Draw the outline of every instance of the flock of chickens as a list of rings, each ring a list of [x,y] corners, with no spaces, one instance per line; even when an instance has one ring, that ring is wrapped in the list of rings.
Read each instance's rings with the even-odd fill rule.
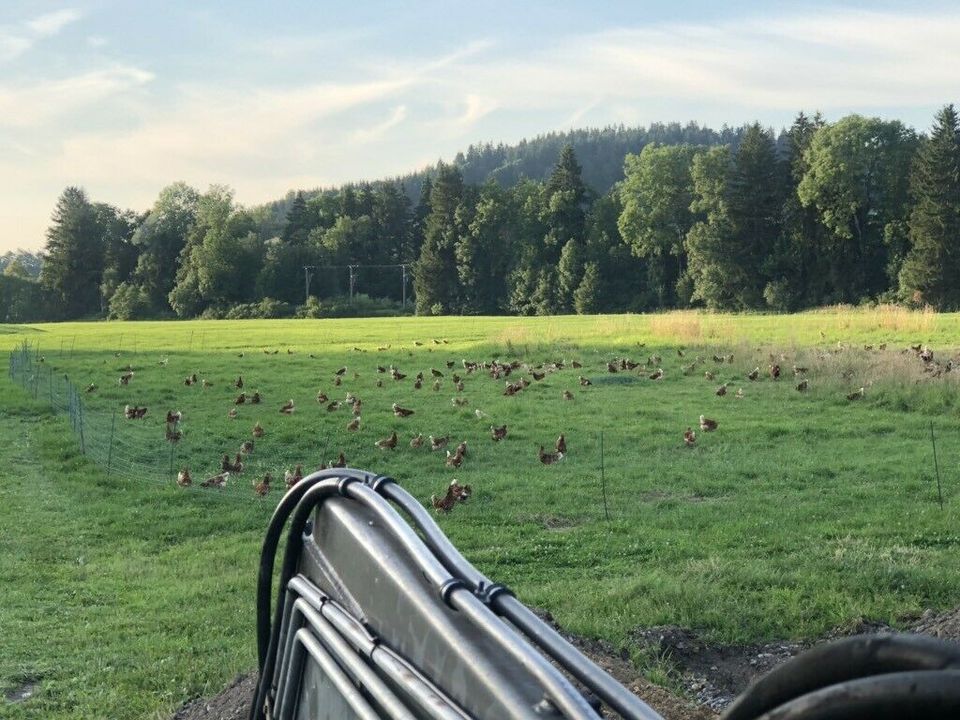
[[[496,382],[503,382],[503,396],[517,396],[531,385],[565,369],[567,363],[559,361],[535,365],[514,361],[463,361],[456,371],[456,361],[447,360],[445,370],[432,367],[413,376],[413,389],[421,389],[426,381],[439,393],[448,375],[457,393],[451,400],[454,408],[468,405],[463,393],[466,375],[485,376]],[[198,484],[205,488],[223,488],[231,478],[244,472],[246,457],[254,452],[255,442],[263,438],[267,432],[258,420],[251,430],[251,438],[242,442],[237,453],[222,453],[218,472]],[[431,451],[445,450],[445,466],[459,469],[468,457],[467,441],[462,440],[450,451],[451,437],[416,434],[406,442],[413,451],[428,446]],[[652,354],[643,363],[624,357],[606,362],[606,373],[638,373],[652,383],[662,381],[666,375],[661,355]],[[363,401],[351,391],[341,400],[333,400],[325,391],[319,390],[315,401],[331,414],[348,405],[352,417],[344,424],[348,433],[361,430]],[[431,496],[431,504],[437,512],[449,512],[459,503],[470,499],[472,488],[453,479],[442,496]],[[248,393],[241,375],[232,384],[237,393],[226,416],[237,420],[239,406],[261,404],[265,400],[258,390]],[[708,381],[714,381],[717,374],[708,359],[698,356],[688,363],[684,349],[676,349],[683,375],[695,375],[700,367],[707,366],[702,375]],[[749,382],[757,382],[763,374],[778,382],[784,375],[785,355],[771,356],[765,373],[757,366],[742,377]],[[561,432],[550,452],[539,445],[537,460],[544,465],[552,465],[562,461],[567,453],[566,436]],[[952,363],[939,364],[928,347],[916,345],[909,348],[923,363],[926,371],[938,375],[952,370]],[[182,436],[180,411],[169,410],[166,415],[165,439],[176,443]],[[383,388],[386,377],[396,384],[409,376],[394,366],[378,365],[376,387]],[[795,365],[791,368],[796,390],[801,393],[809,391],[808,368]],[[254,493],[262,498],[270,493],[274,480],[270,472],[252,481]],[[390,435],[375,441],[374,446],[383,451],[395,451],[401,442],[397,431],[392,431]],[[302,463],[284,472],[284,485],[288,490],[305,476]],[[128,421],[145,418],[147,407],[127,405],[123,414]],[[390,408],[395,418],[406,419],[415,415],[417,410],[392,403]],[[505,441],[509,427],[490,425],[490,437],[493,442]],[[699,415],[700,432],[715,432],[719,425],[717,420]],[[342,450],[336,459],[321,463],[317,469],[346,467],[347,461]],[[683,445],[689,448],[697,444],[697,433],[690,425],[682,433]],[[183,488],[194,483],[188,467],[182,467],[175,482]],[[212,383],[193,374],[184,379],[184,385],[210,387]],[[294,400],[290,399],[280,405],[278,414],[291,415],[297,410]],[[712,355],[713,366],[733,364],[732,355]],[[348,368],[344,366],[333,372],[333,387],[340,386]],[[129,366],[117,381],[122,386],[128,386],[135,374]],[[865,396],[865,388],[861,387],[845,396],[851,403]],[[731,383],[725,382],[714,389],[715,396],[726,396]],[[580,388],[591,388],[593,381],[581,374],[577,377]],[[571,401],[576,398],[568,388],[561,392],[562,400]],[[735,391],[735,397],[744,398],[744,392],[742,386]],[[571,368],[583,369],[582,362],[572,361]],[[475,409],[478,420],[487,416],[481,409]],[[354,379],[361,377],[354,371]]]

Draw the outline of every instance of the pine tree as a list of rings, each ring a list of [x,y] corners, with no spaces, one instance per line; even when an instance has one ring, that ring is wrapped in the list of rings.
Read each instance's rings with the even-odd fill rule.
[[[65,318],[77,318],[100,310],[99,286],[102,279],[104,251],[101,229],[98,225],[95,212],[82,189],[72,186],[66,188],[59,198],[52,217],[52,224],[48,230],[41,281],[44,286],[55,293],[63,305]]]
[[[586,264],[581,282],[574,294],[574,306],[577,314],[591,314],[599,311],[601,288],[599,265],[595,262],[590,262]]]
[[[414,268],[414,282],[417,314],[439,314],[453,312],[459,306],[457,270],[455,248],[460,235],[457,211],[463,199],[464,193],[463,180],[457,167],[440,163],[432,185],[430,199],[430,212],[426,219],[424,241],[419,258]]]
[[[900,274],[901,289],[906,298],[917,303],[927,303],[941,310],[960,310],[960,120],[953,104],[944,107],[937,113],[931,135],[921,148],[910,178],[910,188],[914,204],[909,220],[909,236],[912,246]]]
[[[302,192],[297,192],[293,202],[286,216],[286,222],[282,236],[284,243],[302,245],[306,243],[311,228],[310,215],[305,199]]]
[[[560,282],[548,292],[544,289],[541,295],[554,297],[553,306],[548,312],[572,310],[573,293],[580,281],[582,250],[584,243],[585,209],[587,198],[587,192],[581,177],[582,171],[571,145],[567,145],[563,149],[545,188],[546,197],[545,220],[547,232],[544,238],[544,247],[540,262],[555,265],[559,263],[565,249],[568,257],[563,273],[549,273],[550,280],[541,282]]]

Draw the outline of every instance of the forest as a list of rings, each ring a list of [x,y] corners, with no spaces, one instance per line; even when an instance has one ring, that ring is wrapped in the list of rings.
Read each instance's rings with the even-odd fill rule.
[[[90,199],[82,188],[67,187],[57,201],[40,258],[24,253],[0,257],[0,322],[103,318],[220,318],[418,314],[528,315],[645,311],[691,307],[738,311],[792,311],[826,304],[887,302],[960,310],[960,121],[952,104],[936,113],[930,133],[920,133],[898,121],[852,114],[829,124],[818,115],[798,114],[790,127],[777,133],[757,123],[715,131],[690,123],[552,133],[512,146],[484,144],[411,176],[291,193],[282,200],[251,208],[239,206],[230,187],[212,186],[203,192],[180,182],[167,186],[147,211],[126,210]]]

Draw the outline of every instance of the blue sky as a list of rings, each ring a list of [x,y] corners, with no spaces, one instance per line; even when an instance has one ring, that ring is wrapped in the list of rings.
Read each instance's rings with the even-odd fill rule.
[[[798,110],[821,111],[831,120],[851,112],[897,118],[925,131],[938,106],[960,100],[960,8],[956,3],[812,2],[607,2],[493,2],[181,2],[176,0],[27,2],[10,1],[0,4],[0,252],[17,247],[39,249],[56,198],[68,183],[84,186],[92,198],[136,209],[149,208],[162,186],[181,179],[203,189],[213,182],[232,186],[240,203],[255,204],[281,196],[288,190],[396,175],[451,156],[474,141],[512,142],[543,132],[577,127],[693,120],[716,127],[757,120],[777,128],[788,125]]]

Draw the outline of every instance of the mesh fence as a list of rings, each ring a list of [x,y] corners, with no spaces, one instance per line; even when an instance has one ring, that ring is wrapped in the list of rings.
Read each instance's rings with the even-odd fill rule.
[[[158,430],[156,422],[128,422],[122,409],[112,413],[90,411],[84,401],[86,388],[81,389],[64,374],[46,365],[38,350],[25,342],[9,355],[9,376],[35,399],[47,403],[58,414],[66,415],[81,451],[87,458],[102,468],[107,476],[138,482],[147,481],[172,485],[181,467],[196,454],[184,435],[175,441],[163,440],[165,433]],[[249,499],[253,497],[249,478],[238,480],[233,482],[228,481],[224,487],[212,491],[223,497]],[[273,494],[283,492],[283,478],[274,478]],[[191,488],[197,488],[206,477],[193,477]],[[178,422],[168,425],[173,435],[178,434]]]

